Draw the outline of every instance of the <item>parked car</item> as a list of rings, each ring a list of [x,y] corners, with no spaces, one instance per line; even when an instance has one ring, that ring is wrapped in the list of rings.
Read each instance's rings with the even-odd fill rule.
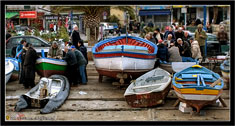
[[[27,26],[16,25],[15,28],[16,32],[21,31],[25,31],[31,29]]]
[[[106,30],[107,32],[112,34],[118,27],[118,24],[116,23],[104,22],[100,22],[100,27],[99,28],[101,32],[101,27],[103,27],[103,32],[104,34]]]
[[[49,42],[39,37],[35,36],[14,36],[9,39],[9,40],[6,44],[6,57],[15,57],[16,53],[16,49],[18,45],[19,45],[21,40],[26,40],[26,41],[31,43],[39,55],[40,53],[41,55],[41,50],[44,49],[45,55],[46,56],[48,52],[51,45]]]
[[[219,50],[219,41],[217,39],[216,35],[209,33],[207,33],[207,56],[213,56],[223,54],[225,54]],[[188,33],[194,38],[195,33]],[[230,40],[227,45],[230,46]]]

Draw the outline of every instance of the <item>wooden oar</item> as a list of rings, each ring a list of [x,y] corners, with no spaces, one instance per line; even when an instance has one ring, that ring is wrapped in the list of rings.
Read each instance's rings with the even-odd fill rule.
[[[213,87],[218,84],[221,80],[220,78],[214,82],[209,86],[212,87]]]

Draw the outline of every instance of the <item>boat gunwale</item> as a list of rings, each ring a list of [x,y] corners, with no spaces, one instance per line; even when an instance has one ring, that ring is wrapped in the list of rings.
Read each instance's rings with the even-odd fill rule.
[[[220,79],[221,81],[221,85],[217,86],[217,88],[213,87],[205,87],[205,85],[203,89],[208,89],[219,90],[223,88],[224,87],[224,83],[219,74],[213,72],[213,71],[206,69],[208,68],[202,67],[200,70],[200,71],[212,74],[213,77],[217,79]],[[176,84],[177,80],[174,78],[178,77],[185,72],[190,71],[188,70],[193,68],[191,67],[189,67],[179,72],[175,73],[172,79],[172,83],[174,87],[175,86],[177,88],[182,89],[186,89],[186,87],[185,87],[181,84]],[[193,87],[190,87],[195,89],[200,87],[197,86]],[[188,72],[191,73],[193,72]],[[197,74],[199,73],[194,73]],[[201,74],[200,72],[199,74]]]
[[[108,53],[109,55],[109,52],[96,52],[96,48],[99,47],[104,44],[109,42],[113,40],[117,40],[122,39],[127,37],[128,38],[142,41],[143,42],[148,44],[154,48],[154,52],[150,54],[147,55],[156,55],[157,53],[157,45],[156,45],[150,41],[144,39],[139,37],[127,36],[118,36],[120,37],[116,37],[114,38],[108,39],[101,41],[100,42],[95,44],[92,49],[92,53],[95,54],[106,54]],[[129,52],[127,51],[117,51],[120,52]],[[139,53],[142,54],[144,53]]]

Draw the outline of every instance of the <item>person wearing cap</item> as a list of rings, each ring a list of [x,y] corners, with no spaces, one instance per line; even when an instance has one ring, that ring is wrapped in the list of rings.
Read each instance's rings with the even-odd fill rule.
[[[83,83],[81,84],[86,84],[87,83],[85,71],[85,67],[87,63],[87,61],[81,52],[75,48],[76,47],[72,45],[71,48],[72,50],[75,54],[78,66],[77,68],[79,75],[79,82]]]
[[[157,46],[158,46],[157,54],[157,58],[161,59],[160,60],[160,63],[167,63],[168,59],[168,48],[165,46],[163,41],[161,40],[160,40]]]
[[[158,40],[163,40],[163,35],[164,34],[160,33],[160,29],[159,28],[155,28],[157,29],[155,30],[153,36],[157,44],[158,42]]]
[[[49,51],[47,55],[48,58],[61,59],[62,59],[63,55],[63,52],[61,48],[59,46],[58,48],[58,43],[55,41],[53,41],[52,45],[49,49]]]
[[[36,71],[35,67],[36,61],[39,57],[37,54],[36,50],[32,47],[32,44],[28,43],[26,45],[27,50],[24,57],[23,72],[23,78],[24,76],[23,84],[26,89],[30,87],[33,88],[35,85],[35,71]]]
[[[184,34],[183,29],[182,27],[179,27],[177,32],[175,32],[176,41],[178,38],[184,39],[183,38]],[[175,45],[177,46],[177,42]]]
[[[73,45],[77,48],[75,49],[78,49],[78,45],[77,44],[79,40],[81,40],[78,27],[76,24],[73,29],[73,31],[71,35],[71,39],[72,45]]]
[[[176,47],[174,42],[173,40],[170,44],[170,48],[168,50],[168,54],[169,58],[168,61],[171,62],[182,62],[182,57],[181,57],[179,52],[179,48],[177,46]]]
[[[183,42],[181,38],[178,38],[177,41],[180,54],[181,58],[182,56],[182,61],[185,62],[189,61],[190,62],[194,62],[194,61],[191,57],[191,51],[188,43],[187,42]]]
[[[169,26],[167,31],[165,33],[163,37],[165,41],[170,33],[172,35],[172,39],[174,39],[175,41],[176,36],[175,38],[175,33],[173,29],[173,26]]]
[[[77,74],[78,74],[77,70],[78,66],[77,65],[77,61],[75,53],[70,49],[69,48],[68,46],[65,46],[64,49],[65,54],[66,52],[65,57],[61,58],[67,62],[67,68],[65,72],[67,74],[65,74],[68,79],[68,80],[71,86],[72,85],[76,85],[78,84],[77,79]]]
[[[220,25],[220,29],[217,35],[217,40],[219,41],[220,47],[219,45],[220,50],[219,48],[220,52],[221,52],[221,46],[226,45],[227,45],[227,41],[229,40],[227,32],[225,32],[223,24],[221,27]]]
[[[207,38],[206,32],[201,28],[203,28],[202,24],[199,24],[197,27],[196,31],[195,29],[195,33],[194,37],[196,41],[198,41],[200,47],[202,58],[203,56],[203,61],[205,57],[205,55],[204,57],[205,53],[204,50],[205,52],[205,42]]]

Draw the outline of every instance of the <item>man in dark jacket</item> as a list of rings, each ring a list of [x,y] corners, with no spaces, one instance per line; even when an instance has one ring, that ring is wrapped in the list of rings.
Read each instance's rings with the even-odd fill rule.
[[[78,71],[80,75],[81,80],[82,81],[78,80],[83,83],[81,84],[86,84],[87,83],[86,78],[85,71],[85,67],[87,63],[87,62],[83,55],[80,51],[75,48],[76,47],[72,45],[71,48],[72,50],[75,54],[77,61],[78,67]]]
[[[74,52],[66,46],[65,46],[64,50],[65,54],[66,52],[65,57],[61,58],[67,62],[67,67],[66,72],[65,72],[71,86],[73,84],[76,85],[77,83],[77,79],[76,74],[77,76],[77,66],[78,68],[77,64],[77,60]]]
[[[78,26],[76,25],[75,24],[74,29],[71,36],[72,44],[73,45],[77,48],[75,49],[78,49],[78,44],[77,44],[80,39],[81,41],[80,35],[78,30]]]
[[[158,47],[157,58],[161,59],[160,60],[160,63],[167,63],[168,59],[168,49],[164,44],[164,42],[163,44],[161,39],[158,43]]]
[[[154,32],[153,36],[157,44],[159,40],[163,40],[163,35],[164,34],[160,33],[160,29],[158,27]]]
[[[187,42],[183,42],[181,38],[178,38],[177,41],[180,54],[181,58],[182,56],[182,61],[185,62],[190,61],[188,62],[193,62],[194,61],[191,57],[191,50],[188,43]]]
[[[186,32],[185,30],[184,35],[182,39],[184,42],[188,42],[189,45],[191,45],[190,41],[189,41],[191,37],[187,31]]]
[[[168,31],[166,31],[163,37],[163,38],[165,41],[170,33],[172,35],[172,39],[176,40],[175,39],[176,37],[175,36],[175,32],[173,30],[173,26],[169,26],[168,29]]]
[[[87,63],[85,67],[85,73],[87,82],[88,82],[87,73],[86,67],[88,63],[87,50],[87,49],[84,45],[83,39],[82,41],[81,39],[78,43],[78,48],[79,46],[78,50],[81,51],[85,59],[86,59]]]
[[[177,32],[175,32],[176,41],[178,38],[184,39],[183,38],[184,34],[182,26],[181,28],[180,26]],[[176,45],[177,47],[177,44]]]
[[[27,43],[29,44],[27,45],[26,45],[28,49],[26,52],[25,56],[23,69],[24,77],[23,84],[25,88],[29,88],[29,85],[32,89],[35,85],[35,67],[36,59],[39,58],[39,57],[36,52],[34,48],[33,50],[32,44]]]

